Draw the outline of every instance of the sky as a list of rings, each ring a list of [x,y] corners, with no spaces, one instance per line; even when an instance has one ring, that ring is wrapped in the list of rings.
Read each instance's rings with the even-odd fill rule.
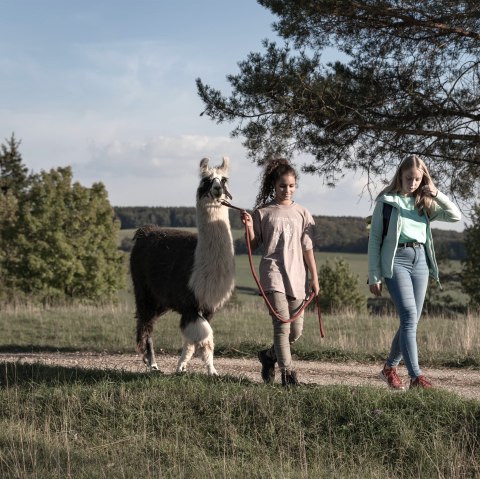
[[[260,169],[248,159],[241,138],[231,139],[232,124],[218,125],[206,116],[200,116],[204,106],[197,94],[195,79],[200,78],[207,84],[227,94],[230,90],[225,76],[238,73],[238,64],[251,52],[263,52],[262,39],[277,39],[271,27],[276,17],[252,0],[0,0],[0,142],[8,139],[13,132],[21,142],[20,149],[25,165],[33,172],[71,165],[75,180],[88,187],[97,182],[105,183],[112,206],[194,206],[200,159],[209,157],[212,165],[219,165],[223,156],[230,157],[230,188],[234,204],[246,208],[252,208],[259,187]],[[368,216],[374,207],[365,189],[366,177],[349,175],[333,189],[326,186],[321,177],[300,173],[295,200],[309,209],[313,215],[344,216]],[[462,230],[464,223],[454,224],[437,223],[439,228]],[[298,170],[309,158],[298,157],[293,160]],[[335,51],[329,51],[324,58],[328,61],[335,60]]]

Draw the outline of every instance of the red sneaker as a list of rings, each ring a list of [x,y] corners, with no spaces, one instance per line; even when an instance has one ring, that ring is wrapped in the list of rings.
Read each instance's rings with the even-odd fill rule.
[[[421,388],[426,389],[433,388],[433,387],[432,383],[427,380],[424,375],[421,375],[416,378],[410,380],[410,389],[415,388]]]
[[[388,386],[393,389],[400,390],[405,390],[404,386],[398,375],[395,367],[388,367],[386,364],[380,373],[380,378],[387,382]]]

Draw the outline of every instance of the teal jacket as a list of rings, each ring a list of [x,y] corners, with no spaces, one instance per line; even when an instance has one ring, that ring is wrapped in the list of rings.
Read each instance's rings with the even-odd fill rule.
[[[368,249],[368,284],[381,283],[382,278],[391,278],[393,274],[393,264],[402,226],[402,219],[399,214],[398,195],[394,193],[389,193],[377,198],[371,222]],[[433,212],[427,219],[427,236],[425,247],[430,274],[438,283],[439,279],[438,267],[435,256],[431,227],[431,222],[436,220],[450,222],[455,222],[461,220],[461,213],[457,206],[444,194],[439,191],[433,203]],[[388,229],[382,245],[383,219],[383,202],[393,205]]]

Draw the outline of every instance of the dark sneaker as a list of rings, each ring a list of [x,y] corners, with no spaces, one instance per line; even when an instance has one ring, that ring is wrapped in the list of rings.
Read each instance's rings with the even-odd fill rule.
[[[432,383],[425,378],[425,376],[421,375],[416,378],[410,380],[410,389],[415,388],[421,388],[426,389],[433,388],[433,387]]]
[[[397,373],[396,367],[389,368],[386,364],[380,373],[380,378],[387,382],[388,386],[393,389],[399,390],[403,390],[405,389],[403,384]]]
[[[295,371],[293,370],[284,370],[281,372],[282,386],[287,387],[298,386],[299,382]]]
[[[261,350],[258,354],[258,358],[262,365],[261,376],[263,380],[266,384],[273,384],[275,380],[275,364],[276,360],[272,359],[267,353],[271,350],[267,349],[265,350]]]

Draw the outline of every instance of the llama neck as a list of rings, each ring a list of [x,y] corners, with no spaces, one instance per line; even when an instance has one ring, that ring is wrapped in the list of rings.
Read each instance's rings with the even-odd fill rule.
[[[227,224],[229,227],[229,222],[228,207],[220,206],[216,203],[212,204],[211,202],[205,203],[198,201],[196,207],[196,211],[197,227],[200,235],[201,231],[206,227],[207,228],[213,224],[217,222],[221,222]]]
[[[196,256],[200,255],[212,253],[216,255],[231,256],[233,249],[233,243],[227,207],[214,205],[210,203],[202,204],[198,201],[196,211],[197,220],[198,238]],[[214,258],[217,256],[208,256]]]
[[[202,204],[197,202],[197,220],[198,236],[193,269],[189,284],[194,292],[200,307],[213,311],[219,308],[230,296],[234,286],[234,250],[227,208],[209,203]]]

